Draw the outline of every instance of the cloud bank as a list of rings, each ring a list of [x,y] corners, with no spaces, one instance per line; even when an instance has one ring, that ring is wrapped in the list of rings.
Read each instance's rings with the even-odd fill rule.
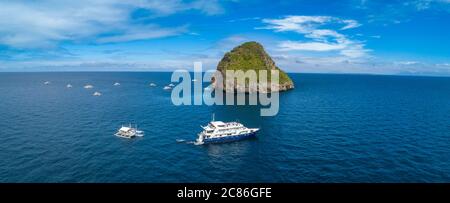
[[[329,16],[288,16],[278,19],[263,19],[262,22],[266,24],[266,26],[258,29],[268,29],[273,30],[276,32],[294,32],[299,34],[306,38],[304,41],[283,41],[279,43],[279,49],[286,51],[313,51],[317,52],[338,51],[340,55],[352,58],[358,58],[365,57],[370,50],[364,48],[365,45],[361,41],[352,40],[348,37],[340,32],[329,27],[333,26],[338,28],[340,31],[357,28],[362,25],[355,20],[342,19]]]
[[[18,0],[16,1],[4,1],[0,2],[0,44],[8,47],[22,49],[48,48],[55,47],[60,43],[69,41],[74,42],[108,43],[150,39],[178,35],[187,32],[187,25],[182,25],[171,27],[162,27],[156,24],[140,22],[138,18],[133,18],[137,10],[146,13],[146,17],[156,18],[166,16],[185,11],[194,10],[209,15],[221,14],[223,10],[217,1],[213,0],[197,0],[193,1],[171,0],[151,0],[143,1],[121,0],[100,0],[96,1],[86,0],[69,1],[53,0],[31,1]]]

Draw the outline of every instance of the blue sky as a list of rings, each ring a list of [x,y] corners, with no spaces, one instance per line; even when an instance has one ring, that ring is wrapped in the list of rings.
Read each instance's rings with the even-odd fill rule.
[[[84,0],[74,1],[52,0],[29,1],[21,0],[12,1],[0,0],[0,71],[141,71],[191,69],[194,61],[202,61],[205,69],[214,69],[225,52],[245,41],[256,41],[261,42],[280,68],[289,72],[394,74],[450,76],[450,0],[432,0],[378,1],[368,0],[316,1],[287,0],[275,1],[253,0],[142,0],[138,1],[126,0]]]

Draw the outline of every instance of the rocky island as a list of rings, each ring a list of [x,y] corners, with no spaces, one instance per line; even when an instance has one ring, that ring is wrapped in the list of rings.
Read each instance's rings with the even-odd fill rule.
[[[236,47],[229,52],[227,52],[219,63],[217,69],[223,75],[223,85],[217,84],[213,77],[212,83],[214,87],[227,91],[231,89],[235,92],[242,93],[267,92],[273,92],[284,91],[295,88],[291,78],[286,73],[276,66],[274,62],[264,49],[262,45],[253,41],[244,43]],[[251,84],[247,79],[244,86],[236,84],[236,82],[232,80],[227,81],[225,74],[227,70],[232,70],[236,71],[240,70],[244,71],[251,70],[255,70],[258,75],[260,70],[267,70],[268,79],[267,80],[267,84]],[[279,80],[278,84],[271,84],[270,70],[279,70]]]

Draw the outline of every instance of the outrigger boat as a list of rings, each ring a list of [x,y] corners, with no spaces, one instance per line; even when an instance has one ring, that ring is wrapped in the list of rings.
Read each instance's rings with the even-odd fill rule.
[[[124,126],[121,127],[115,135],[119,137],[126,138],[142,137],[144,134],[144,132],[137,129],[137,127],[133,128],[132,126],[131,128],[131,123],[128,127]]]

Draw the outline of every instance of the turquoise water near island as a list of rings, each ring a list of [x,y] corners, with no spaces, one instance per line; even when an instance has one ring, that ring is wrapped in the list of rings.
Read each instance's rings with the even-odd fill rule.
[[[171,73],[143,72],[94,72],[68,73],[0,73],[0,182],[450,182],[450,78],[440,77],[310,74],[290,74],[296,85],[296,89],[280,94],[280,111],[276,117],[259,117],[259,106],[173,106],[169,93],[161,88],[170,82]],[[258,138],[232,143],[198,146],[177,140],[194,140],[202,125],[206,125],[214,112],[217,120],[229,121],[238,120],[249,127],[261,127]],[[129,140],[113,136],[120,125],[135,122],[145,133],[145,137]],[[94,89],[83,89],[84,84],[92,84]],[[103,93],[99,98],[91,95],[96,91]],[[158,87],[149,87],[150,82],[156,83]],[[69,82],[74,88],[65,88]],[[50,81],[51,85],[44,85],[44,81]],[[122,86],[112,86],[117,81]]]

